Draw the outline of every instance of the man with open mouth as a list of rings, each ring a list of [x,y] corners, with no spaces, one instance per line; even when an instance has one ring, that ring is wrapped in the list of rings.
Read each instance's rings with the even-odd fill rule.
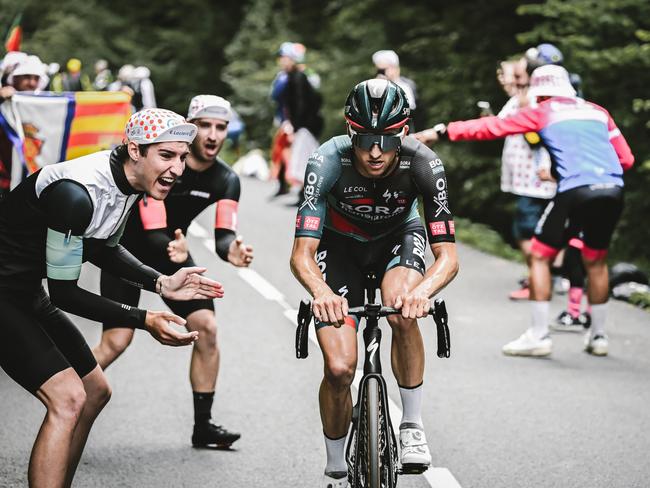
[[[0,204],[0,334],[0,366],[9,376],[43,403],[47,411],[32,450],[28,475],[30,487],[69,487],[94,420],[110,398],[111,390],[107,380],[80,332],[63,310],[98,322],[111,321],[122,323],[129,327],[145,329],[161,343],[174,346],[189,345],[197,340],[197,332],[180,333],[169,324],[185,325],[185,320],[173,313],[144,310],[88,292],[78,286],[82,263],[87,260],[142,289],[158,293],[165,299],[184,300],[217,298],[223,296],[222,284],[201,276],[207,269],[196,267],[182,268],[167,276],[143,264],[119,244],[131,208],[141,199],[163,199],[183,171],[190,144],[197,133],[197,127],[171,111],[156,109],[133,114],[126,126],[126,143],[111,151],[102,151],[69,161],[44,167],[24,180]],[[48,282],[49,297],[41,283],[45,276]]]
[[[185,236],[192,221],[206,208],[216,202],[216,214],[214,227],[215,251],[221,259],[239,267],[248,267],[253,259],[253,248],[243,243],[242,237],[236,235],[238,201],[240,194],[240,184],[238,176],[218,155],[227,136],[228,124],[232,115],[230,103],[221,97],[210,95],[198,95],[190,101],[188,117],[199,129],[191,148],[183,174],[173,175],[178,179],[172,188],[172,175],[161,175],[157,180],[162,189],[170,194],[164,201],[152,200],[141,201],[128,222],[123,241],[126,248],[149,265],[171,272],[184,266],[195,266],[188,251]],[[219,351],[213,301],[208,299],[187,302],[165,301],[174,313],[186,319],[188,330],[199,331],[199,337],[194,345],[190,367],[190,380],[193,392],[194,410],[194,427],[191,444],[198,447],[211,446],[231,446],[241,435],[211,422],[211,411],[219,368]],[[100,343],[93,350],[99,364],[105,369],[127,348],[133,337],[134,331],[121,321],[106,321]],[[102,271],[101,290],[104,296],[137,306],[140,290]]]

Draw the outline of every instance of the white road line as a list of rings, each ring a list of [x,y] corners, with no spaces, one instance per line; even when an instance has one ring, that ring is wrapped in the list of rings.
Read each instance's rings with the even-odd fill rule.
[[[209,234],[205,228],[193,220],[189,225],[188,230],[188,234],[198,238],[205,238],[209,237]]]
[[[242,268],[238,270],[239,276],[262,295],[262,296],[268,300],[277,302],[286,310],[291,309],[290,305],[286,301],[284,295],[265,279],[255,271],[249,268]]]
[[[298,311],[290,306],[282,293],[263,277],[255,271],[249,268],[242,268],[238,270],[239,276],[266,299],[277,302],[283,309],[284,316],[295,326]],[[432,467],[425,471],[422,475],[431,487],[440,488],[462,488],[451,472],[446,468]],[[200,224],[193,222],[188,229],[188,233],[203,239],[203,243],[209,250],[213,250],[212,240],[206,238],[209,234]],[[399,420],[402,415],[401,408],[389,397],[389,410],[394,431],[399,433]],[[353,383],[353,387],[358,390],[360,380],[363,373],[363,369],[357,369]],[[309,338],[313,344],[318,344],[314,327],[309,327]]]

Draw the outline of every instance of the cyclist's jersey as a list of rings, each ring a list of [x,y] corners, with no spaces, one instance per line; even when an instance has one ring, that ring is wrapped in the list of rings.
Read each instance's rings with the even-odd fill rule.
[[[78,206],[56,209],[47,208],[43,198],[51,185],[62,180],[69,180],[82,185],[92,201],[93,211],[90,224],[75,242],[68,242],[66,249],[58,249],[62,254],[73,248],[87,256],[94,249],[105,245],[110,237],[116,244],[122,230],[122,226],[132,206],[140,195],[128,185],[120,162],[111,157],[111,151],[103,151],[66,162],[47,166],[30,176],[11,192],[0,208],[0,287],[39,289],[42,277],[56,275],[56,264],[46,262],[46,236],[48,225],[48,216],[53,210],[74,217],[74,213],[82,210]],[[50,240],[47,244],[50,248],[55,244]],[[56,245],[65,245],[63,240]]]
[[[454,242],[455,227],[448,201],[448,192],[443,163],[431,149],[411,137],[405,137],[398,155],[399,160],[388,176],[380,178],[363,177],[353,166],[353,150],[349,136],[337,136],[325,143],[309,158],[304,181],[304,199],[297,213],[295,236],[321,238],[324,228],[362,241],[372,241],[390,234],[411,221],[419,218],[417,196],[422,196],[427,233],[431,244],[439,242]]]
[[[90,260],[100,266],[111,266],[121,275],[142,288],[153,289],[157,278],[160,274],[138,262],[118,244],[131,208],[141,195],[129,183],[124,171],[124,165],[115,152],[103,151],[69,161],[44,167],[27,178],[0,203],[0,291],[34,293],[40,289],[42,279],[48,277],[53,302],[56,296],[59,306],[70,312],[95,320],[112,317],[137,326],[143,325],[145,312],[115,303],[76,287],[83,261]]]
[[[540,103],[537,107],[528,107],[506,118],[490,117],[449,123],[447,129],[450,140],[486,140],[533,131],[538,133],[551,156],[553,173],[558,181],[558,192],[562,192],[585,185],[609,185],[623,186],[622,173],[633,165],[634,158],[626,141],[610,115],[604,108],[579,98],[554,97]]]
[[[186,165],[184,172],[177,181],[164,201],[157,201],[153,199],[142,199],[136,207],[128,221],[121,243],[146,262],[148,247],[155,244],[149,237],[147,232],[156,230],[164,232],[170,240],[174,238],[174,230],[181,229],[185,235],[190,224],[204,209],[216,202],[216,215],[214,225],[215,231],[222,230],[235,231],[237,224],[237,210],[240,193],[240,181],[236,173],[218,157],[214,164],[204,171],[198,172]],[[162,252],[166,256],[166,242]]]

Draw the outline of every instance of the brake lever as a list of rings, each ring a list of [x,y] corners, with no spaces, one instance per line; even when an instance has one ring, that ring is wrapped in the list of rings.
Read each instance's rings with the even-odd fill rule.
[[[311,301],[305,299],[301,301],[298,312],[297,319],[297,325],[295,342],[296,356],[299,359],[304,359],[308,357],[308,334],[309,328],[313,315],[311,308]]]
[[[433,316],[437,331],[437,354],[439,358],[450,358],[450,334],[448,326],[448,316],[444,300],[440,299],[436,299],[434,303],[434,312]]]

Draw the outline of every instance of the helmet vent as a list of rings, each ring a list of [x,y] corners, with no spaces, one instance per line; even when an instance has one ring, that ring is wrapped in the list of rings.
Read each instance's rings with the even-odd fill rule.
[[[388,86],[388,80],[384,79],[372,79],[367,81],[367,87],[369,94],[371,98],[377,98],[381,99]]]

